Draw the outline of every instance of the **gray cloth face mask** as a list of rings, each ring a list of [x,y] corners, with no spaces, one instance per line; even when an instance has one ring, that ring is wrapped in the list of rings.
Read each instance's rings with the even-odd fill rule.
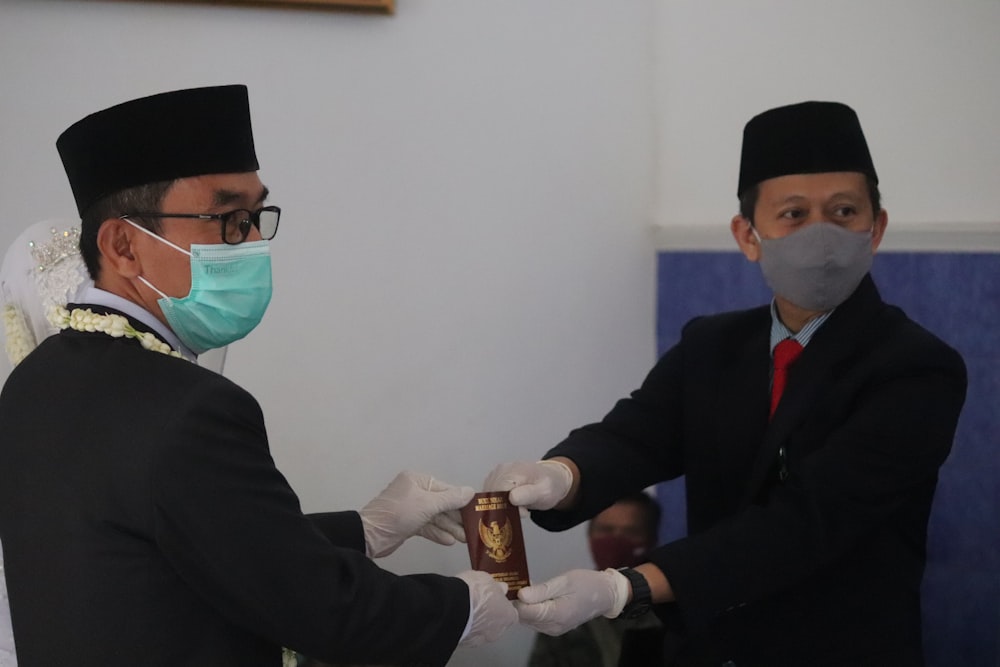
[[[762,239],[752,227],[761,247],[760,266],[766,282],[774,293],[783,297],[795,305],[810,311],[828,311],[843,303],[854,291],[870,269],[873,261],[872,231],[854,232],[829,222],[816,222],[786,236],[775,239]]]

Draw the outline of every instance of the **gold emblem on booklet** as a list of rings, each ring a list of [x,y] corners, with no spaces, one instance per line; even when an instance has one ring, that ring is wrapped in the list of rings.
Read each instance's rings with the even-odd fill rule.
[[[529,581],[519,509],[510,504],[507,492],[487,492],[477,494],[461,511],[472,568],[489,573],[496,580],[508,584],[507,598],[516,599],[518,589],[529,585]]]
[[[499,564],[505,561],[511,556],[510,544],[512,540],[512,528],[509,520],[505,522],[503,528],[499,528],[497,521],[491,521],[488,528],[481,519],[479,526],[480,539],[487,549],[487,555]]]

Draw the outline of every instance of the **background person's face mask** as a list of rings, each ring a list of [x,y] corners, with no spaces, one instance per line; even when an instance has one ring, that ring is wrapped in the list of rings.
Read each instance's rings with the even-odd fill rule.
[[[815,222],[783,237],[774,239],[762,239],[755,229],[751,227],[761,246],[760,266],[766,282],[775,294],[779,295],[803,309],[813,311],[828,311],[843,303],[853,292],[870,269],[873,261],[872,230],[856,232],[828,222]]]
[[[602,570],[609,568],[634,567],[646,561],[646,555],[648,551],[646,544],[622,535],[602,535],[590,537],[589,542],[592,557],[597,569]]]
[[[169,297],[140,275],[138,279],[162,296],[157,302],[171,328],[181,341],[196,354],[224,346],[244,337],[259,324],[269,303],[272,292],[269,241],[244,242],[238,245],[216,244],[192,244],[190,252],[126,219],[130,224],[171,247],[190,256],[192,280],[189,294],[183,298]]]

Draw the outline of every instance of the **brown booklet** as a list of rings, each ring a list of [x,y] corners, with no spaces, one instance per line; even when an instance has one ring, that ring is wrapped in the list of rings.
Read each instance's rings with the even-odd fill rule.
[[[496,580],[508,584],[507,598],[516,599],[518,590],[530,584],[528,573],[519,508],[509,503],[509,492],[486,492],[475,494],[471,502],[461,510],[472,569],[488,572]]]

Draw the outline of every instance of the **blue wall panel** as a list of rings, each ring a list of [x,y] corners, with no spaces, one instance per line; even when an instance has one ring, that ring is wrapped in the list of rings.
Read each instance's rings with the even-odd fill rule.
[[[907,314],[960,351],[969,369],[969,390],[952,453],[942,469],[929,529],[928,562],[923,589],[925,642],[929,667],[997,667],[1000,663],[1000,393],[1000,254],[885,252],[877,255],[872,273],[884,299],[903,308]],[[658,264],[657,344],[661,354],[677,341],[683,323],[698,315],[754,306],[769,302],[770,294],[757,268],[737,252],[681,251],[660,253]],[[685,535],[683,480],[662,484],[657,490],[665,509],[661,535],[666,541]]]

